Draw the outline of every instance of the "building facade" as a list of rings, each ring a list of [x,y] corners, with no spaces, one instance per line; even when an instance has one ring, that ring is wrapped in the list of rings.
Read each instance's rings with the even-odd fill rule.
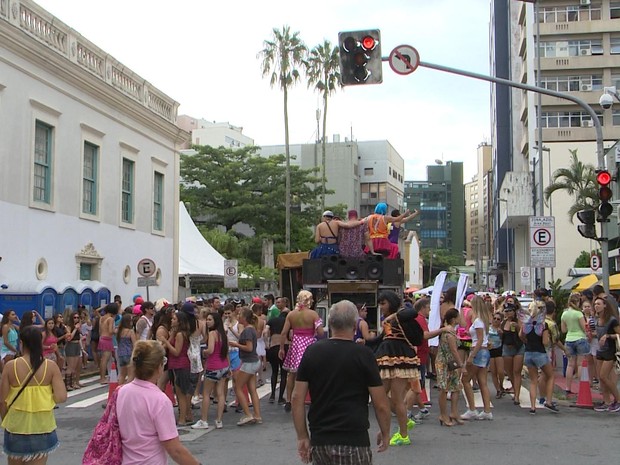
[[[191,145],[206,145],[214,147],[239,148],[254,145],[254,140],[244,135],[242,127],[235,126],[227,122],[213,122],[203,119],[199,119],[186,115],[180,115],[177,120],[178,127],[191,134]]]
[[[463,163],[449,161],[442,165],[433,165],[427,166],[427,180],[415,181],[405,181],[405,207],[411,211],[420,210],[420,215],[410,222],[404,225],[404,229],[416,231],[417,235],[420,240],[422,249],[446,249],[455,254],[461,255],[465,249],[465,206],[463,176]]]
[[[146,290],[137,283],[139,260],[149,257],[155,263],[154,276],[157,287],[151,287],[152,297],[176,298],[178,275],[178,215],[179,149],[189,136],[176,125],[177,103],[75,31],[29,0],[0,2],[0,165],[0,214],[7,224],[2,236],[0,276],[4,294],[36,292],[48,288],[60,293],[70,288],[75,297],[68,306],[76,305],[81,297],[80,291],[94,282],[131,303],[131,296]],[[47,304],[44,309],[46,316],[55,309]],[[59,306],[66,304],[59,293]]]
[[[508,91],[502,86],[496,86],[493,108],[495,125],[494,150],[494,172],[499,192],[512,197],[494,202],[498,232],[495,237],[509,237],[511,253],[500,266],[511,264],[509,272],[511,288],[531,288],[556,279],[568,280],[567,271],[582,250],[589,250],[597,245],[580,236],[566,213],[575,200],[569,195],[557,193],[541,207],[540,194],[552,180],[553,173],[560,168],[569,168],[571,150],[577,150],[580,161],[597,166],[596,137],[590,115],[582,108],[571,101],[514,89]],[[620,3],[607,0],[576,0],[568,4],[552,0],[538,0],[536,4],[521,2],[504,2],[497,0],[492,2],[494,18],[492,33],[492,61],[495,75],[575,96],[583,100],[594,109],[603,127],[603,136],[608,146],[620,137],[620,111],[616,108],[603,110],[598,103],[605,87],[620,86]],[[516,277],[522,267],[530,267],[527,220],[529,215],[554,216],[556,233],[556,267],[531,273],[532,281],[521,283]],[[503,182],[508,171],[521,173],[517,185]],[[532,205],[526,213],[521,207],[528,203]],[[538,30],[540,36],[537,56],[536,37]],[[515,192],[523,192],[522,197],[515,199]],[[518,188],[521,182],[528,182],[523,189]],[[504,246],[498,242],[496,252]]]

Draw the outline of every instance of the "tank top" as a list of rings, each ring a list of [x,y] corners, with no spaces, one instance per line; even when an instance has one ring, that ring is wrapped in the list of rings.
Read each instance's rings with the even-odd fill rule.
[[[53,397],[53,392],[51,384],[45,385],[41,384],[46,375],[49,360],[44,359],[43,364],[44,369],[41,381],[37,380],[36,374],[31,380],[36,384],[28,384],[6,414],[1,425],[7,431],[14,434],[43,434],[52,432],[57,428],[53,411],[55,404]],[[9,406],[21,388],[22,383],[17,374],[17,363],[21,360],[32,370],[27,360],[20,357],[14,363],[14,374],[19,386],[10,386],[6,401]]]
[[[399,234],[400,230],[400,226],[395,226],[394,223],[390,223],[390,228],[388,238],[391,243],[398,244]]]
[[[227,330],[227,338],[229,342],[239,342],[239,339],[233,333],[229,327]],[[238,334],[239,332],[238,330],[239,324],[238,320],[232,327],[232,329]],[[229,353],[230,351],[234,352],[238,352],[240,350],[236,347],[230,347],[229,345]]]
[[[190,369],[191,366],[188,354],[189,343],[184,339],[182,348],[179,355],[174,356],[169,350],[168,357],[168,369]],[[174,343],[171,345],[176,348]],[[172,342],[176,342],[176,340]]]
[[[18,333],[16,329],[12,327],[9,330],[7,334],[7,338],[10,345],[17,349],[18,339]],[[2,341],[2,344],[0,348],[0,353],[5,354],[14,354],[14,352],[9,349],[4,343],[4,339],[0,337],[0,341]]]
[[[221,355],[222,341],[218,339],[215,343],[213,353],[208,356],[206,364],[206,370],[210,371],[214,371],[223,369],[229,366],[228,358],[222,358]]]
[[[502,342],[501,337],[497,329],[491,326],[489,329],[488,340],[490,345],[489,349],[496,349],[501,347],[502,346]]]
[[[133,344],[130,336],[126,336],[126,337],[121,336],[118,345],[118,353],[119,357],[121,356],[126,357],[131,356],[133,348]]]
[[[45,337],[43,341],[43,347],[44,345],[43,354],[45,356],[53,354],[56,351],[50,347],[51,345],[56,344],[57,344],[57,340],[58,340],[56,336],[52,334]],[[45,348],[47,347],[45,346],[49,347],[51,348]]]
[[[368,217],[368,224],[369,234],[371,239],[378,238],[388,238],[388,232],[387,225],[384,218],[384,215],[377,214],[373,214]]]
[[[190,336],[189,346],[188,353],[188,357],[190,361],[190,369],[191,373],[199,373],[203,371],[202,359],[201,354],[201,349],[202,333],[198,331],[191,335]]]
[[[147,340],[149,332],[152,326],[152,320],[148,319],[146,316],[142,315],[139,320],[145,320],[147,324],[146,323],[145,329],[143,329],[139,336],[139,340]]]

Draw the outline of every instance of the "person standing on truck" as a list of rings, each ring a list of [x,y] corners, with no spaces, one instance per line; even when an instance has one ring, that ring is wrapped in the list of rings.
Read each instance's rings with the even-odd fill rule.
[[[414,209],[414,212],[408,216],[407,216],[400,221],[395,221],[389,224],[389,235],[388,237],[391,242],[398,245],[399,234],[401,225],[409,221],[419,215],[419,211]],[[395,208],[391,213],[391,217],[400,217],[400,211]]]
[[[395,217],[387,214],[387,204],[383,202],[376,204],[375,213],[367,217],[366,221],[368,225],[369,235],[373,244],[374,252],[382,254],[389,259],[394,259],[399,258],[399,250],[398,245],[391,242],[388,237],[389,235],[388,223],[400,222],[411,213],[407,210],[404,214]]]
[[[287,371],[287,401],[285,404],[285,411],[291,412],[291,400],[296,378],[296,373],[306,348],[316,341],[316,337],[322,337],[324,332],[323,327],[323,322],[317,313],[311,309],[313,301],[312,293],[306,290],[301,290],[297,296],[297,302],[295,308],[287,316],[281,334],[280,347],[278,355],[280,359],[284,359],[283,369]],[[293,334],[288,352],[285,353],[285,343],[291,330]]]
[[[366,256],[364,246],[367,246],[371,254],[374,254],[373,246],[368,231],[367,223],[363,223],[353,228],[340,230],[338,240],[341,257],[352,258],[361,258]],[[348,220],[349,222],[358,220],[358,212],[354,209],[348,211]]]
[[[336,255],[340,253],[338,241],[339,228],[349,229],[361,225],[362,221],[353,221],[345,222],[334,218],[334,212],[327,210],[322,213],[322,221],[316,226],[315,233],[315,242],[319,245],[311,251],[310,256],[311,259],[319,258],[323,256]]]

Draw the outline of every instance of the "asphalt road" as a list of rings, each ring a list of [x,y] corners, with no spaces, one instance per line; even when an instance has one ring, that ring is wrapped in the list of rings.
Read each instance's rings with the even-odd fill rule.
[[[470,422],[463,426],[439,427],[436,404],[431,408],[432,416],[412,430],[411,437],[413,442],[411,446],[390,447],[385,453],[374,454],[375,464],[413,463],[438,464],[484,464],[521,465],[547,463],[555,463],[563,465],[614,464],[620,463],[618,454],[620,441],[620,414],[604,413],[565,407],[557,415],[540,408],[535,416],[529,415],[527,405],[515,406],[509,398],[494,401],[493,410],[494,420]],[[186,428],[180,430],[181,438],[194,455],[205,464],[279,465],[301,463],[297,457],[295,435],[291,417],[280,405],[267,403],[267,387],[260,389],[264,396],[261,403],[264,424],[239,427],[235,424],[241,416],[231,409],[224,415],[224,428],[197,431]],[[80,464],[82,455],[95,424],[103,412],[102,405],[108,388],[98,386],[95,379],[87,388],[72,392],[68,402],[57,409],[58,434],[62,445],[48,460],[49,465],[67,465]],[[371,438],[375,436],[377,429],[374,417],[371,413]],[[526,390],[520,398],[528,398]],[[200,412],[195,409],[196,419]],[[393,421],[393,432],[397,424]]]

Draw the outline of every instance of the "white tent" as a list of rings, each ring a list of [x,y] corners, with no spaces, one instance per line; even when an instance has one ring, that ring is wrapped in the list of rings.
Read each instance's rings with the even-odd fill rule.
[[[182,280],[184,276],[223,279],[224,273],[224,262],[225,258],[212,247],[202,235],[192,220],[183,202],[180,202],[179,211],[179,276]]]

